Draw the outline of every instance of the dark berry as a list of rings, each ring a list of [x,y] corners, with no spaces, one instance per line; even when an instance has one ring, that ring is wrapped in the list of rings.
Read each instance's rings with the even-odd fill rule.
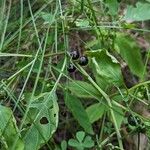
[[[69,73],[70,72],[71,73],[75,71],[76,69],[76,67],[71,63],[70,63],[67,69]]]
[[[141,123],[141,121],[139,117],[131,115],[129,115],[128,118],[128,122],[131,126],[135,126]]]
[[[70,56],[73,60],[77,60],[79,57],[79,52],[75,50],[70,52]]]
[[[82,66],[84,66],[88,64],[88,58],[85,56],[81,56],[79,59],[79,64]]]

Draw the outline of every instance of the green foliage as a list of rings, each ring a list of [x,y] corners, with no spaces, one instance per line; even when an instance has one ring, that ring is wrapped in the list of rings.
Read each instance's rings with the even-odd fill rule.
[[[9,149],[11,149],[14,142],[14,139],[18,138],[18,141],[17,141],[15,146],[15,150],[24,150],[24,143],[22,139],[20,133],[19,135],[18,129],[16,125],[16,121],[10,108],[8,108],[4,106],[0,105],[0,121],[1,119],[0,124],[0,137],[2,146],[1,149],[11,150]]]
[[[96,51],[91,51],[87,52],[88,56],[92,58],[92,69],[95,76],[97,82],[99,86],[104,88],[105,87],[109,85],[110,86],[115,85],[119,86],[123,84],[122,76],[120,67],[119,63],[114,56],[110,54],[107,50],[94,50]]]
[[[124,119],[124,113],[123,110],[120,108],[115,106],[113,106],[114,114],[117,121],[117,124],[120,129],[121,125]],[[110,117],[112,121],[112,118]],[[112,116],[110,115],[110,116]]]
[[[68,142],[69,145],[76,148],[78,150],[83,150],[88,148],[88,149],[93,147],[94,146],[94,142],[91,138],[90,136],[85,136],[85,132],[82,131],[78,131],[76,134],[76,139],[70,139]]]
[[[87,107],[86,111],[88,115],[90,122],[93,123],[102,117],[103,115],[107,110],[105,106],[106,105],[104,105],[100,103],[96,103],[94,104],[93,104],[88,107]]]
[[[25,142],[25,149],[28,150],[32,149],[33,150],[39,149],[42,145],[48,141],[56,130],[57,129],[58,121],[58,110],[59,112],[57,101],[57,97],[54,91],[50,93],[43,93],[33,99],[29,110],[29,119],[26,123],[31,125],[30,127],[26,129],[23,133],[23,138]]]
[[[92,126],[90,122],[87,114],[82,104],[79,99],[74,96],[73,96],[69,94],[68,93],[65,99],[65,103],[69,109],[72,113],[74,117],[84,129],[87,133],[92,134],[93,134],[93,131]]]
[[[147,130],[147,135],[150,140],[150,121],[145,121],[145,125]]]
[[[88,27],[89,25],[89,21],[86,19],[82,20],[84,19],[79,19],[75,21],[76,26],[79,27]]]
[[[137,2],[136,5],[136,7],[132,6],[128,6],[127,11],[124,18],[125,20],[134,21],[141,21],[150,20],[150,3],[145,3]]]
[[[41,16],[44,20],[45,22],[43,23],[47,24],[51,24],[54,23],[55,19],[55,16],[53,14],[45,12],[41,12]]]
[[[117,106],[113,105],[113,108],[112,108],[114,111],[115,119],[116,117],[118,127],[120,128],[124,119],[125,115],[125,114],[122,108],[121,108]],[[122,102],[123,100],[121,99],[123,99],[121,95],[115,95],[112,99],[113,101]],[[111,116],[110,114],[110,119],[113,120]]]
[[[40,0],[10,0],[12,1],[1,0],[0,3],[0,108],[0,149],[5,150],[36,150],[40,149],[61,150],[73,149],[77,150],[106,149],[126,149],[126,137],[131,135],[135,136],[139,133],[145,134],[150,139],[149,121],[145,114],[149,116],[148,108],[150,98],[149,73],[149,58],[150,54],[149,47],[149,34],[150,6],[150,0],[129,1],[113,0],[70,0],[66,1]],[[134,123],[134,120],[126,118],[130,115],[139,117],[141,122]],[[76,56],[71,57],[70,52],[76,52]],[[139,145],[137,142],[133,145]]]
[[[64,139],[61,143],[61,150],[67,150],[67,143]]]
[[[109,10],[108,10],[110,15],[117,15],[118,13],[119,4],[117,0],[105,0],[105,3]]]
[[[142,60],[139,47],[138,48],[137,44],[134,39],[127,35],[119,34],[118,33],[116,40],[116,46],[119,53],[129,66],[130,69],[133,73],[134,74],[138,76],[139,77],[143,77],[144,66]]]
[[[75,95],[80,98],[94,98],[94,96],[99,97],[99,93],[92,85],[88,83],[83,81],[79,81],[75,80],[76,81],[69,82],[67,86],[70,91]]]

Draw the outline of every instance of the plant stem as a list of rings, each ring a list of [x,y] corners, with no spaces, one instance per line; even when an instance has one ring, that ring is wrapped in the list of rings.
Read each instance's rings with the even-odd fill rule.
[[[121,136],[117,123],[114,113],[113,109],[111,108],[113,107],[110,99],[108,95],[98,86],[95,82],[87,73],[83,68],[78,65],[79,68],[82,72],[88,79],[91,83],[100,93],[105,99],[107,102],[110,108],[110,111],[113,121],[116,132],[119,145],[120,149],[123,150],[124,150],[121,138]]]

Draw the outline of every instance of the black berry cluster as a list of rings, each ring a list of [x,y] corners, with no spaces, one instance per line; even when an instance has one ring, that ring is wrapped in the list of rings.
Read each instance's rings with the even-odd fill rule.
[[[70,52],[70,56],[72,60],[78,60],[79,65],[84,66],[86,66],[88,63],[88,58],[85,56],[80,56],[78,51],[76,50],[74,50]],[[76,68],[71,62],[68,66],[67,71],[68,69],[68,72],[72,73],[73,72],[77,69]]]

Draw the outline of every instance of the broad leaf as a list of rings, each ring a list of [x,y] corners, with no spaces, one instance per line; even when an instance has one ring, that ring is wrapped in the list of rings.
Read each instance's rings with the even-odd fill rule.
[[[95,104],[94,104],[88,107],[86,110],[87,113],[91,123],[93,123],[102,117],[105,111],[106,111],[106,107],[102,104],[101,103],[97,103]]]
[[[112,15],[117,15],[118,13],[118,9],[119,5],[117,0],[105,0],[105,3],[106,5],[109,9],[109,14]]]
[[[90,136],[86,136],[83,143],[85,148],[92,148],[94,146],[94,142]]]
[[[128,6],[127,11],[124,18],[125,20],[134,21],[142,21],[149,20],[150,18],[150,3],[145,3],[137,2],[136,5],[136,7],[130,6]]]
[[[30,105],[29,116],[28,118],[30,118],[27,122],[28,124],[31,123],[31,126],[23,133],[24,137],[25,145],[26,145],[25,150],[36,150],[38,149],[49,140],[55,131],[56,131],[58,123],[58,110],[59,112],[57,101],[57,97],[54,91],[49,93],[45,93],[40,95],[41,96],[36,97],[32,100],[32,104]]]
[[[79,142],[82,142],[85,136],[85,132],[81,131],[79,131],[76,133],[76,137]]]
[[[75,147],[80,147],[78,146],[82,147],[82,145],[75,139],[70,139],[68,143],[70,146]]]
[[[90,122],[87,114],[81,102],[80,101],[80,100],[73,96],[69,94],[66,96],[65,103],[69,109],[72,113],[74,117],[84,129],[87,133],[93,134],[93,131],[92,126]]]
[[[119,86],[122,85],[123,81],[122,77],[121,70],[120,66],[118,62],[108,51],[104,50],[93,50],[95,51],[90,51],[86,53],[92,58],[92,62],[91,67],[95,76],[97,83],[101,88],[106,88],[106,86],[110,86],[115,85]]]
[[[17,150],[24,150],[24,144],[22,140],[20,135],[19,135],[17,126],[16,125],[16,121],[11,110],[11,109],[8,108],[4,106],[0,105],[0,133],[1,144],[2,144],[0,148],[6,150],[4,149],[10,150],[12,147],[14,143],[16,138],[18,138],[18,140],[15,145],[14,149]]]
[[[85,49],[89,49],[96,50],[101,48],[101,44],[99,40],[95,39],[88,41],[85,46]]]
[[[50,13],[45,12],[41,12],[41,16],[44,20],[46,25],[47,24],[50,24],[54,23],[55,19],[55,15]]]
[[[64,139],[61,143],[61,150],[67,150],[67,143]]]
[[[122,57],[126,62],[129,66],[130,69],[133,73],[134,74],[140,77],[142,77],[144,69],[144,67],[141,56],[139,46],[138,48],[137,44],[134,39],[126,35],[127,36],[120,34],[118,34],[116,40],[116,47],[118,50],[118,51]]]
[[[96,89],[90,84],[86,82],[82,81],[77,81],[77,80],[73,82],[69,82],[69,84],[67,86],[72,93],[74,94],[78,97],[85,98],[94,98],[94,96],[99,97],[99,92],[96,90],[98,89]]]

